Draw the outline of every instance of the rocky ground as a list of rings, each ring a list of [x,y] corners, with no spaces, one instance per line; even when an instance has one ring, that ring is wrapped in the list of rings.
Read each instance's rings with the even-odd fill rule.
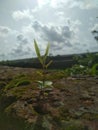
[[[26,120],[30,125],[30,127],[28,130],[31,128],[33,130],[65,130],[98,130],[98,77],[82,76],[66,77],[66,74],[62,72],[54,71],[47,71],[46,77],[47,79],[52,81],[53,82],[53,86],[52,90],[45,89],[44,94],[44,98],[39,98],[40,90],[37,83],[36,82],[37,80],[41,80],[41,78],[38,74],[38,70],[29,68],[22,68],[6,67],[2,67],[1,65],[0,70],[0,104],[5,112],[5,113],[13,115]]]

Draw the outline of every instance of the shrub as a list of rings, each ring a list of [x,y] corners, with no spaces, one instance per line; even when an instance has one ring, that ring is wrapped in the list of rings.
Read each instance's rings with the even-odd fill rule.
[[[86,75],[90,74],[90,68],[86,67],[87,66],[78,65],[74,65],[72,68],[67,71],[68,74],[69,72],[71,76],[74,75]]]
[[[92,68],[92,74],[94,75],[98,75],[98,63],[96,64],[94,64]]]

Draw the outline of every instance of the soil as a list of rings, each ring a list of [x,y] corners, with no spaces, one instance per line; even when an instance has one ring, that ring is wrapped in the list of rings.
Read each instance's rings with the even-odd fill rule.
[[[48,88],[44,89],[44,96],[39,94],[41,90],[38,87],[37,81],[43,79],[38,74],[38,70],[30,68],[24,68],[1,66],[0,69],[0,104],[5,112],[5,113],[13,115],[26,120],[30,125],[31,128],[35,130],[67,130],[98,130],[98,77],[96,76],[79,76],[67,77],[65,73],[60,72],[51,70],[52,71],[47,71],[46,75],[46,79],[52,81],[53,85],[52,90]]]

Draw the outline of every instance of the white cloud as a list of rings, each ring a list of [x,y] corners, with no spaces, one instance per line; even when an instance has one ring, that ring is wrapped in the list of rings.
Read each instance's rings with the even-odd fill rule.
[[[63,5],[64,8],[67,7],[69,8],[78,7],[82,9],[89,9],[98,8],[98,0],[50,0],[50,6],[54,8],[62,8]],[[44,1],[44,3],[45,3],[45,2]]]
[[[38,5],[40,9],[41,8],[46,5],[50,6],[54,8],[55,8],[59,5],[65,1],[63,0],[36,0],[38,1]]]
[[[84,3],[82,7],[81,5],[81,8],[88,9],[98,8],[98,1],[96,0],[84,0]]]
[[[49,0],[37,0],[38,2],[38,6],[41,7],[49,3]],[[52,0],[50,0],[50,1],[51,1]]]
[[[0,60],[13,59],[24,58],[33,56],[33,54],[31,50],[32,50],[30,46],[30,42],[29,40],[25,35],[21,34],[21,31],[19,32],[15,30],[13,30],[7,27],[1,27],[0,25],[0,33],[4,36],[0,37]]]
[[[4,26],[0,26],[0,37],[4,37],[8,36],[8,35],[11,31],[12,30],[8,27]]]
[[[18,59],[22,58],[31,57],[32,56],[33,57],[32,49],[30,47],[26,47],[26,48],[20,44],[21,45],[16,46],[18,47],[13,48],[11,52],[9,54],[13,59],[17,59],[20,58]]]
[[[12,17],[16,20],[28,19],[32,19],[33,17],[33,16],[29,9],[21,11],[20,10],[16,11],[13,12]]]
[[[96,0],[73,0],[75,1],[71,0],[69,1],[71,9],[73,7],[80,7],[82,9],[89,9],[98,8],[98,1]]]
[[[98,30],[98,24],[96,24],[92,27],[91,31],[96,30]]]
[[[9,53],[11,51],[13,47],[17,46],[16,40],[16,36],[18,32],[18,31],[15,30],[11,28],[4,26],[0,26],[0,55],[2,55],[3,54],[7,56],[5,57],[8,57],[7,53]]]
[[[69,54],[70,53],[72,53],[72,50],[73,46],[77,46],[75,45],[78,41],[79,43],[79,39],[77,35],[76,35],[78,28],[78,27],[81,23],[80,24],[79,20],[73,21],[69,20],[70,22],[69,26],[65,21],[65,24],[61,25],[57,25],[53,23],[51,24],[42,24],[42,23],[37,21],[33,22],[27,26],[24,26],[22,29],[22,34],[29,39],[30,43],[30,47],[31,45],[33,50],[33,44],[32,44],[34,39],[36,39],[38,42],[42,53],[45,48],[45,43],[50,42],[51,46],[51,50],[49,51],[53,51],[53,54],[63,54],[68,53],[68,52],[66,49],[67,48],[69,50]],[[65,48],[66,51],[64,51]],[[70,52],[70,49],[71,51],[71,52]]]

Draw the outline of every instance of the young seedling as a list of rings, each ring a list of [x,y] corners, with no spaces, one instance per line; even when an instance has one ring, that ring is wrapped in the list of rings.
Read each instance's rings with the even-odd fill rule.
[[[53,61],[49,61],[47,64],[46,62],[49,50],[50,46],[50,45],[48,42],[46,49],[45,54],[42,56],[41,57],[40,50],[36,41],[35,39],[34,41],[34,45],[37,56],[42,66],[42,73],[41,74],[43,78],[42,81],[37,81],[38,85],[41,91],[40,94],[41,96],[42,94],[44,99],[44,91],[46,87],[47,89],[47,87],[51,89],[52,87],[52,81],[46,81],[45,76],[46,78],[46,71],[48,67],[52,62]]]

